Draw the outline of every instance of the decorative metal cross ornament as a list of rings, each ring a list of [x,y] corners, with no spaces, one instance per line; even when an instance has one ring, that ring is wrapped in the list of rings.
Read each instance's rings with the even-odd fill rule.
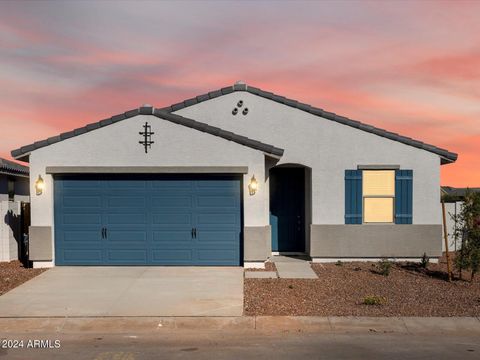
[[[147,121],[143,126],[144,130],[143,132],[139,132],[139,134],[143,136],[143,141],[139,141],[139,143],[143,145],[145,149],[145,153],[148,153],[148,149],[151,148],[151,144],[152,144],[155,142],[151,140],[151,136],[155,133],[151,131],[151,125],[147,124],[149,123]]]

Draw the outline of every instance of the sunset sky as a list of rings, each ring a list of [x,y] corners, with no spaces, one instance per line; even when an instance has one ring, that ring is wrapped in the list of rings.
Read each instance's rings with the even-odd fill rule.
[[[106,2],[36,2],[0,2],[0,156],[10,158],[10,150],[147,103],[160,107],[244,80],[249,84],[370,124],[433,144],[459,154],[459,161],[442,167],[442,185],[480,187],[480,2],[401,1],[243,2]]]

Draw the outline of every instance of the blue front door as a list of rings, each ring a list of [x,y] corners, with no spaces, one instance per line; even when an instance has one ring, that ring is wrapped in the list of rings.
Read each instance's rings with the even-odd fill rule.
[[[271,168],[269,177],[270,189],[270,223],[272,231],[272,251],[277,252],[296,253],[305,251],[305,172],[304,168],[281,168]]]
[[[227,176],[205,176],[193,175],[185,176],[120,175],[66,176],[55,179],[55,261],[59,265],[241,265],[241,184],[239,178]]]

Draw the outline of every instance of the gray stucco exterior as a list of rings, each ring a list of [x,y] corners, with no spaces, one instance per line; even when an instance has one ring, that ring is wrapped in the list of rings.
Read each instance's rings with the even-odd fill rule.
[[[383,257],[392,258],[420,258],[425,254],[430,257],[439,257],[442,253],[442,246],[441,241],[442,229],[441,225],[394,225],[384,224],[378,225],[365,224],[361,225],[312,225],[311,234],[310,255],[314,258],[379,258]]]
[[[167,109],[130,112],[128,117],[118,121],[105,122],[103,126],[92,127],[93,131],[80,130],[54,141],[50,144],[42,142],[17,150],[15,154],[30,161],[31,169],[30,188],[33,192],[35,179],[40,175],[45,179],[46,188],[42,195],[32,197],[32,226],[53,229],[49,232],[31,236],[33,255],[37,260],[54,261],[54,222],[53,175],[60,172],[94,172],[100,169],[120,169],[124,172],[134,168],[174,171],[178,169],[222,169],[226,172],[243,173],[243,253],[245,262],[264,261],[271,253],[271,232],[269,220],[269,170],[276,166],[299,166],[305,168],[305,217],[305,248],[311,257],[421,257],[425,251],[431,257],[440,256],[441,250],[440,173],[441,162],[451,161],[455,155],[422,143],[413,145],[370,127],[368,132],[356,126],[322,117],[320,112],[313,112],[246,91],[228,91],[217,96],[188,102],[187,106],[173,106]],[[413,170],[413,225],[344,225],[345,199],[344,176],[345,170],[360,168],[393,168]],[[136,135],[145,121],[149,122],[157,135],[155,144],[147,156],[139,145]],[[248,192],[248,185],[253,174],[260,184],[257,193],[251,197]],[[240,100],[249,111],[245,116],[240,110],[235,116],[232,111]],[[152,114],[163,114],[171,110],[173,118],[166,120]]]
[[[254,262],[263,261],[268,258],[271,254],[271,226],[256,226],[252,227],[244,227],[244,262]]]

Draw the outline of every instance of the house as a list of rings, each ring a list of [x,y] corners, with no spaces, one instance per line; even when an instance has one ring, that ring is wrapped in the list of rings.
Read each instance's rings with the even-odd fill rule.
[[[462,207],[467,190],[474,192],[480,192],[480,187],[464,188],[457,188],[449,186],[441,186],[441,193],[442,199],[445,204],[447,235],[448,251],[456,251],[460,249],[461,245],[461,238],[455,237],[455,232],[457,228],[457,222],[455,218],[460,212]],[[446,252],[446,246],[444,240],[442,243],[442,250]]]
[[[8,160],[0,158],[0,262],[7,262],[18,259],[22,256],[23,242],[23,237],[22,224],[25,219],[25,215],[23,216],[22,209],[25,210],[25,205],[21,205],[29,202],[29,168]]]
[[[201,265],[260,266],[271,254],[307,254],[315,261],[335,261],[339,259],[418,258],[425,253],[433,258],[441,255],[440,169],[440,165],[455,162],[457,154],[253,87],[238,83],[161,109],[146,105],[12,151],[13,158],[31,163],[31,187],[37,189],[31,200],[30,256],[35,266],[74,265]]]

